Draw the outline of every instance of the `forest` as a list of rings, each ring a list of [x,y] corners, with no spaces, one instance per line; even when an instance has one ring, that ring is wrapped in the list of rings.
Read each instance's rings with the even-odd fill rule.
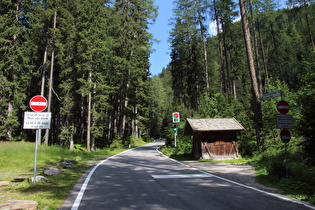
[[[297,161],[301,160],[307,164],[315,165],[314,119],[315,85],[315,49],[314,44],[315,22],[315,5],[313,0],[288,0],[284,9],[279,9],[278,1],[268,0],[241,0],[237,2],[229,0],[175,0],[169,40],[171,61],[158,76],[151,76],[149,59],[154,38],[148,31],[149,26],[153,24],[158,14],[154,0],[83,0],[55,1],[6,0],[0,2],[0,83],[0,141],[34,141],[35,131],[23,129],[23,113],[30,110],[28,103],[34,95],[44,95],[48,100],[48,107],[46,111],[52,113],[51,129],[41,131],[40,136],[41,142],[50,145],[59,145],[72,149],[78,144],[85,145],[88,152],[104,147],[126,146],[137,137],[149,142],[153,138],[166,138],[168,146],[172,146],[174,133],[171,118],[172,111],[180,112],[179,135],[177,153],[187,153],[191,150],[190,139],[181,135],[186,118],[204,118],[235,117],[246,129],[238,135],[240,154],[245,157],[266,151],[282,151],[283,147],[275,121],[276,105],[280,98],[262,100],[263,94],[281,90],[283,99],[289,103],[294,126],[290,131],[292,136],[289,146]],[[208,27],[205,23],[215,21],[217,30],[216,36],[209,34]]]
[[[283,9],[275,9],[279,6],[277,1],[205,1],[177,0],[175,4],[174,15],[171,21],[172,29],[170,35],[171,55],[171,61],[158,77],[153,77],[151,93],[153,97],[151,105],[151,133],[155,138],[166,137],[169,146],[174,146],[174,135],[173,126],[170,120],[172,111],[181,112],[181,122],[178,126],[178,147],[174,153],[183,154],[191,152],[191,138],[182,136],[185,118],[210,118],[235,117],[246,129],[238,135],[239,150],[243,157],[251,157],[259,155],[268,159],[269,167],[277,173],[281,170],[275,164],[282,165],[284,158],[284,145],[279,136],[280,129],[276,128],[276,122],[275,115],[279,113],[276,108],[277,103],[281,100],[287,101],[290,107],[288,114],[292,115],[294,126],[290,131],[292,140],[288,143],[291,161],[302,162],[313,165],[315,164],[314,118],[314,67],[314,33],[315,29],[314,20],[314,1],[287,1],[287,7]],[[217,35],[212,36],[208,32],[205,22],[209,17],[216,21]],[[263,94],[281,90],[282,96],[263,101]],[[243,18],[239,20],[240,14]]]
[[[111,1],[92,0],[48,1],[13,0],[0,2],[0,43],[1,63],[0,132],[1,141],[34,141],[34,130],[24,130],[21,125],[23,121],[23,113],[30,110],[28,103],[31,98],[36,95],[44,95],[48,100],[48,106],[46,111],[52,113],[51,129],[44,131],[40,134],[41,142],[50,145],[56,144],[73,148],[75,144],[85,144],[88,152],[100,147],[110,146],[115,139],[119,143],[126,143],[132,135],[136,135],[145,129],[148,114],[149,60],[151,49],[152,36],[147,32],[149,25],[153,23],[157,13],[157,9],[153,4],[154,0],[127,1],[123,0]]]

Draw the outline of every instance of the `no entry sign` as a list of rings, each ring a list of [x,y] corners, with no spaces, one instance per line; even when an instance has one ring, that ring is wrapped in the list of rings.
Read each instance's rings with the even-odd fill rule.
[[[35,96],[31,99],[29,103],[30,107],[33,111],[38,112],[44,111],[47,107],[47,99],[45,97],[38,95],[36,96]]]
[[[288,143],[290,141],[291,137],[290,131],[287,129],[282,129],[280,133],[280,137],[281,139],[284,143]]]
[[[288,103],[286,101],[282,100],[283,101],[279,101],[277,104],[277,109],[281,114],[285,114],[289,111],[290,107]]]

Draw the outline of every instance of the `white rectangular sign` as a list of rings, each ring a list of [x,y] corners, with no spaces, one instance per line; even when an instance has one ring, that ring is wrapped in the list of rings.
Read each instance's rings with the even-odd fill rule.
[[[262,98],[264,100],[265,100],[281,96],[281,90],[280,90],[273,92],[264,94]]]
[[[24,115],[24,121],[23,128],[26,129],[50,129],[51,123],[51,112],[25,112]]]
[[[293,128],[293,120],[292,115],[284,114],[277,114],[276,117],[276,127],[281,129],[286,128]]]

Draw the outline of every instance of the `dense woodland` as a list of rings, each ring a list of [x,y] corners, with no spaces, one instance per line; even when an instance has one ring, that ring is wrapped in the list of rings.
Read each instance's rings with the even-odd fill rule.
[[[240,152],[244,156],[251,156],[257,152],[282,146],[275,124],[276,104],[281,98],[262,100],[262,94],[279,90],[283,93],[282,98],[289,102],[295,126],[291,131],[293,137],[290,143],[302,160],[315,165],[314,119],[315,89],[315,50],[314,45],[315,23],[315,4],[309,0],[288,0],[286,8],[280,10],[277,1],[267,0],[230,1],[226,0],[175,0],[170,37],[171,61],[159,76],[150,77],[149,58],[154,37],[147,31],[158,15],[154,0],[84,0],[52,1],[6,0],[0,2],[0,83],[0,141],[34,141],[35,132],[31,130],[24,130],[22,126],[24,112],[29,111],[28,102],[35,95],[44,95],[49,101],[48,110],[53,116],[51,129],[40,133],[42,142],[51,145],[56,144],[73,148],[73,144],[85,144],[88,152],[100,147],[121,144],[129,144],[132,139],[141,137],[145,139],[167,137],[170,145],[173,132],[173,125],[171,121],[171,112],[176,111],[180,112],[182,121],[179,125],[179,132],[183,128],[185,117],[235,117],[247,129],[239,135]],[[189,139],[179,136],[179,150],[189,151]],[[210,35],[206,23],[217,21],[217,35]]]
[[[147,32],[149,26],[155,19],[157,10],[152,0],[127,1],[123,0],[109,1],[96,0],[44,1],[12,0],[14,1],[1,1],[0,5],[1,23],[0,29],[1,71],[1,103],[0,134],[1,140],[34,140],[34,131],[28,130],[23,130],[21,125],[24,111],[29,111],[28,102],[33,95],[43,95],[51,102],[47,111],[53,112],[52,126],[49,131],[41,135],[46,144],[70,145],[84,143],[89,151],[99,147],[110,145],[114,139],[121,141],[127,141],[129,136],[140,133],[140,129],[144,131],[148,111],[149,63],[148,59],[151,51],[152,36]]]
[[[263,94],[281,90],[283,99],[289,103],[290,107],[289,114],[293,116],[294,128],[290,130],[292,137],[290,143],[291,161],[295,157],[297,162],[302,161],[314,164],[315,156],[315,146],[314,135],[315,129],[314,96],[314,61],[315,6],[312,1],[287,1],[287,7],[280,9],[278,1],[209,1],[177,0],[175,4],[174,15],[171,21],[172,29],[170,36],[171,54],[171,62],[158,77],[152,78],[152,85],[151,94],[154,95],[151,105],[151,129],[153,137],[167,136],[169,145],[174,145],[174,138],[173,127],[169,123],[172,111],[179,111],[183,122],[179,124],[179,142],[177,152],[191,152],[190,138],[181,136],[186,118],[200,118],[235,117],[246,128],[239,136],[239,148],[242,156],[252,156],[266,151],[272,153],[273,159],[284,160],[283,154],[284,144],[279,137],[280,129],[276,128],[275,114],[279,114],[276,108],[277,102],[281,100],[279,97],[262,101]],[[208,26],[204,24],[210,21],[217,22],[217,35],[211,36],[208,32]],[[243,18],[239,21],[240,13],[240,8],[243,8]]]

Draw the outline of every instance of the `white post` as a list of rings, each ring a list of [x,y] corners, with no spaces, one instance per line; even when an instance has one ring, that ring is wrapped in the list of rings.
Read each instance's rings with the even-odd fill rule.
[[[37,160],[38,146],[39,131],[41,130],[37,129],[36,131],[35,147],[34,162],[34,170],[33,183],[36,184],[36,171]]]
[[[177,147],[176,139],[177,135],[177,130],[175,133],[175,147]]]
[[[174,141],[174,146],[177,147],[176,136],[177,138],[177,126],[175,123],[175,129],[174,127],[175,130],[174,137],[175,143]]]

